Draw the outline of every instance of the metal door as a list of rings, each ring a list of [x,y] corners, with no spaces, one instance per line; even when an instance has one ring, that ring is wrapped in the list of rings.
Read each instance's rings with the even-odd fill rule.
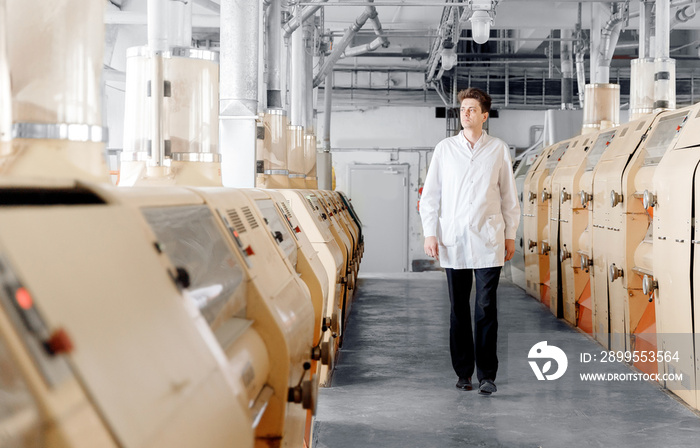
[[[363,223],[363,232],[365,236],[365,253],[361,267],[362,272],[404,272],[408,270],[408,164],[354,164],[348,166],[349,195],[355,208]]]

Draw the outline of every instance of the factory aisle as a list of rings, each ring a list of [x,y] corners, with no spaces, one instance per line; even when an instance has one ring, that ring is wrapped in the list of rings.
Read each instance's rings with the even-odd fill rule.
[[[466,392],[455,389],[456,377],[451,368],[448,346],[449,304],[443,272],[361,276],[346,335],[331,388],[321,389],[314,436],[316,448],[344,448],[377,447],[389,448],[514,447],[612,446],[619,447],[696,447],[700,430],[700,417],[652,383],[597,382],[586,388],[585,383],[569,381],[538,381],[526,362],[532,341],[525,337],[519,340],[519,333],[559,334],[568,341],[569,350],[596,353],[602,349],[593,340],[554,317],[549,311],[519,288],[502,277],[499,289],[499,360],[498,392],[489,397],[478,395],[477,390]],[[600,365],[601,372],[633,372],[626,365]],[[515,359],[508,365],[508,354],[522,353],[522,359]],[[572,379],[576,360],[568,353]]]

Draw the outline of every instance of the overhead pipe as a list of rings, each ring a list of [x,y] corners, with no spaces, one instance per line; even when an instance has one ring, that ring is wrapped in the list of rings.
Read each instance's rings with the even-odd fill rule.
[[[169,46],[176,47],[191,47],[192,41],[192,0],[173,0],[169,2],[169,23],[168,38]]]
[[[306,20],[312,16],[324,5],[321,5],[329,0],[318,0],[314,3],[319,3],[316,5],[309,5],[303,8],[300,14],[297,14],[288,21],[282,28],[284,32],[284,37],[289,38],[296,29],[303,24]]]
[[[651,38],[654,25],[654,16],[652,12],[653,6],[654,6],[653,1],[649,1],[643,0],[640,5],[639,26],[639,58],[647,58],[651,57]]]
[[[306,48],[304,38],[304,30],[302,26],[291,34],[291,75],[290,98],[290,124],[293,126],[304,126],[306,119],[306,61]]]
[[[575,57],[577,77],[577,84],[578,96],[580,108],[584,109],[585,87],[586,82],[585,69],[585,46],[583,41],[581,28],[582,22],[582,6],[579,2],[578,9],[578,19],[576,27],[576,33],[577,37],[575,45]]]
[[[269,2],[267,25],[267,92],[267,104],[268,108],[282,108],[281,87],[280,79],[281,75],[280,65],[281,55],[280,51],[282,42],[281,37],[281,15],[282,9],[281,0],[268,0]]]
[[[389,41],[383,35],[383,30],[379,21],[377,12],[375,6],[366,6],[365,10],[359,15],[355,21],[346,31],[343,37],[339,43],[335,45],[333,52],[326,58],[324,64],[314,78],[314,88],[322,83],[327,74],[341,57],[350,43],[352,39],[368,20],[372,20],[372,25],[376,34],[380,37],[384,37],[381,41],[384,47],[389,46]]]
[[[601,32],[601,43],[599,51],[599,56],[597,61],[596,82],[604,84],[609,82],[609,72],[611,62],[623,23],[625,20],[624,14],[619,10],[612,15],[603,28]]]
[[[347,48],[341,56],[341,58],[354,57],[374,51],[382,46],[384,41],[386,38],[382,37],[378,37],[368,44]]]
[[[639,10],[639,57],[631,61],[630,90],[630,120],[634,120],[653,112],[654,104],[654,78],[655,68],[654,59],[650,57],[651,51],[651,38],[654,27],[654,17],[652,11],[654,5],[652,1],[642,1]]]
[[[305,97],[306,101],[304,126],[307,133],[315,133],[314,118],[314,90],[312,72],[313,74],[314,32],[315,26],[309,22],[303,24],[304,35],[304,63]]]
[[[675,74],[675,60],[670,58],[670,29],[671,23],[670,4],[670,0],[656,0],[655,35],[655,60],[654,109],[676,109]]]
[[[314,61],[314,36],[315,26],[310,20],[303,24],[306,47],[305,56],[306,104],[306,118],[304,140],[304,170],[306,187],[312,189],[318,189],[317,162],[317,142],[315,120],[315,112],[314,105],[315,95],[312,76]]]
[[[260,3],[256,1],[226,1],[221,3],[220,84],[220,145],[222,153],[222,179],[225,186],[254,188],[255,182],[256,152],[256,125],[258,102],[258,63],[259,43],[257,38],[259,31]]]
[[[324,87],[324,129],[322,151],[317,156],[318,182],[318,188],[324,190],[332,190],[332,166],[331,143],[330,137],[331,135],[332,98],[333,82],[333,72],[329,71],[326,76]]]
[[[562,94],[561,109],[573,109],[573,63],[571,47],[571,38],[573,34],[572,30],[561,30],[561,35],[562,39],[561,44],[561,50],[560,52],[562,76],[561,85]]]
[[[147,5],[147,26],[148,46],[153,52],[160,53],[169,50],[168,40],[169,28],[168,7],[171,0],[148,0]]]

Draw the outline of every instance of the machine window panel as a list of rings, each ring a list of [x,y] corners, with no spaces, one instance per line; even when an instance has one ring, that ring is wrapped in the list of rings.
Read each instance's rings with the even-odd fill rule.
[[[289,227],[283,223],[277,210],[272,200],[268,199],[256,200],[256,204],[260,210],[267,223],[274,238],[294,267],[296,267],[297,261],[297,252],[296,237],[291,234]]]
[[[612,141],[615,135],[615,130],[601,134],[598,138],[592,148],[589,152],[587,158],[587,162],[586,171],[590,171],[594,169],[601,157],[604,152]]]
[[[559,146],[548,158],[546,162],[545,168],[551,170],[555,168],[558,162],[566,151],[568,144],[564,143]]]
[[[646,153],[644,162],[644,166],[652,166],[658,164],[680,129],[688,112],[686,112],[670,115],[659,120],[659,122],[652,131],[646,146]]]
[[[142,212],[174,266],[185,268],[190,276],[189,294],[208,323],[212,324],[232,296],[243,283],[244,273],[219,228],[211,211],[205,206],[183,206],[179,207],[163,207],[143,208]]]

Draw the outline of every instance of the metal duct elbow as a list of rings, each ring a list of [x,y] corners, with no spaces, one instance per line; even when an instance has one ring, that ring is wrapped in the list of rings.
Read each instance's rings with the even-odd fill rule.
[[[376,8],[373,6],[367,6],[365,10],[360,15],[346,31],[343,37],[339,43],[335,45],[333,52],[328,56],[324,64],[319,71],[314,77],[313,87],[318,87],[324,80],[326,75],[341,57],[356,34],[364,25],[370,17],[374,15],[376,18]]]
[[[609,69],[622,26],[624,19],[621,15],[616,14],[608,21],[602,31],[602,44],[599,54],[598,65],[599,66],[597,83],[609,83]]]
[[[378,14],[375,7],[367,7],[372,9],[372,12],[369,18],[375,33],[378,37],[381,42],[381,46],[385,48],[389,46],[389,42],[384,34],[381,23],[378,18]]]
[[[309,5],[304,8],[301,13],[295,16],[286,23],[282,28],[284,32],[284,37],[289,38],[295,30],[305,22],[308,18],[312,16],[322,7],[321,3],[327,2],[329,0],[317,0],[318,5]]]
[[[369,43],[364,45],[349,48],[345,50],[341,57],[354,57],[370,52],[374,51],[379,48],[388,46],[388,40],[384,37],[378,37]],[[386,40],[386,45],[383,44]]]

